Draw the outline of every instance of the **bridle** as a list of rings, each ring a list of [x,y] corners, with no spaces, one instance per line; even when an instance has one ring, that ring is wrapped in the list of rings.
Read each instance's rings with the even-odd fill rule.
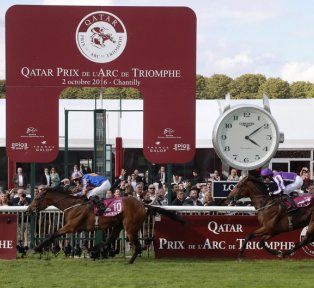
[[[48,192],[48,190],[44,190],[43,192],[37,195],[36,194],[35,200],[36,198],[36,203],[34,211],[36,214],[42,210],[46,209],[49,206],[56,206],[56,204],[62,201],[68,197],[68,195],[66,195],[63,197],[48,205],[48,203],[44,208],[40,210],[39,207],[40,203],[43,201],[46,196],[46,195]]]

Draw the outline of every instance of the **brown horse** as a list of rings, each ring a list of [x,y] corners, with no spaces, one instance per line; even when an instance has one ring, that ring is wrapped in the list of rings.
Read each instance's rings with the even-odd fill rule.
[[[228,200],[233,202],[244,197],[249,197],[257,212],[257,217],[261,227],[252,233],[247,235],[240,250],[239,258],[242,257],[248,241],[255,237],[261,237],[259,245],[271,254],[281,256],[289,255],[298,249],[314,241],[314,210],[313,195],[309,194],[311,199],[310,203],[307,207],[303,207],[291,213],[287,213],[287,210],[281,198],[275,198],[270,196],[266,185],[261,180],[251,176],[246,176],[235,186],[228,196]],[[281,233],[294,230],[305,226],[308,225],[307,233],[301,242],[295,243],[295,246],[289,250],[283,252],[271,249],[265,245],[265,242],[274,236]]]
[[[142,227],[148,213],[154,215],[156,212],[167,216],[177,221],[184,223],[181,217],[170,211],[158,207],[145,204],[139,201],[134,197],[130,196],[122,198],[122,210],[118,215],[109,217],[103,216],[94,216],[92,201],[87,201],[83,198],[75,197],[69,194],[61,187],[57,187],[51,188],[47,187],[37,195],[27,209],[26,214],[36,213],[45,209],[49,206],[54,206],[63,211],[64,211],[64,226],[59,229],[46,239],[33,250],[36,252],[42,252],[43,248],[49,245],[58,237],[70,233],[86,231],[104,230],[108,228],[113,228],[108,240],[103,245],[105,249],[118,238],[120,231],[124,228],[130,242],[134,247],[132,256],[129,262],[131,265],[141,252],[142,248],[138,238],[138,232]]]

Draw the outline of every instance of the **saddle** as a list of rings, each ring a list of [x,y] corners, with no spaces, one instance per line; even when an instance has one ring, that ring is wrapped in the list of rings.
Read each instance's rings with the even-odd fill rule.
[[[305,194],[299,196],[291,197],[287,196],[282,198],[282,201],[286,208],[288,213],[296,210],[300,208],[303,208],[309,206],[311,203],[312,199],[314,195],[305,193]],[[292,201],[295,203],[294,208],[291,202]]]
[[[102,215],[98,215],[98,209],[96,205],[93,206],[94,214],[99,216],[103,216],[110,217],[115,216],[121,213],[122,211],[122,197],[116,197],[112,198],[106,199],[101,200],[103,205],[107,208],[106,209],[105,211]]]

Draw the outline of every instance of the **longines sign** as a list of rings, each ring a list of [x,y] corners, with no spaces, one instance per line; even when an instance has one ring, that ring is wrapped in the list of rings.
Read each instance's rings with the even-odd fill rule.
[[[196,16],[191,9],[184,7],[105,7],[49,6],[15,5],[6,12],[6,59],[7,127],[6,144],[8,157],[19,162],[51,162],[58,154],[58,98],[63,89],[70,86],[87,87],[131,87],[139,89],[144,97],[144,121],[143,149],[145,157],[150,161],[156,163],[185,163],[193,158],[195,151],[195,98],[196,76]],[[184,117],[173,108],[184,111]],[[16,35],[22,26],[24,32]]]

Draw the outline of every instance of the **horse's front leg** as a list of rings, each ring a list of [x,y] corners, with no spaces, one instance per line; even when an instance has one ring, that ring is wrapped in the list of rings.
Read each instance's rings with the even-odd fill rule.
[[[42,253],[43,249],[44,248],[50,245],[54,240],[54,239],[58,237],[57,232],[55,232],[52,234],[38,245],[38,246],[34,248],[34,252],[37,252]]]
[[[52,234],[36,247],[34,248],[34,252],[42,252],[43,248],[48,246],[49,245],[58,237],[68,233],[74,233],[73,227],[71,227],[66,225],[64,226]]]
[[[249,241],[253,238],[257,236],[256,235],[255,233],[250,233],[252,234],[249,234],[246,236],[244,241],[240,249],[239,255],[238,258],[241,259],[242,259],[244,252],[246,248],[246,246],[248,242]]]
[[[264,249],[271,254],[274,255],[281,257],[283,256],[283,252],[282,251],[274,250],[270,248],[266,245],[266,240],[267,240],[271,237],[269,237],[266,239],[263,238],[262,241],[261,239],[259,243],[260,247]]]

